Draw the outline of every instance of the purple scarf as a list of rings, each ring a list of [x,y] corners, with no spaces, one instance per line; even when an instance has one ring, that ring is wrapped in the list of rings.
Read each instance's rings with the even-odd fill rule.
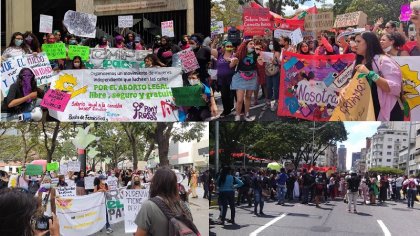
[[[29,95],[32,91],[31,82],[32,78],[24,78],[23,81],[23,92],[24,96],[25,96]],[[25,102],[30,103],[32,102],[32,99],[29,99]]]

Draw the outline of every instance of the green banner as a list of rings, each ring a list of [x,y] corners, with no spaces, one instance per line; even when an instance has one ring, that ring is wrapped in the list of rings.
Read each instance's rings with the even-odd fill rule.
[[[25,166],[27,167],[26,168],[25,175],[32,176],[38,175],[42,175],[43,173],[43,167],[41,165],[37,165],[29,164]]]
[[[85,61],[89,60],[90,52],[90,48],[87,46],[80,46],[70,45],[69,47],[68,56],[70,60],[74,60],[72,59],[76,56],[80,56],[81,57],[83,61]]]
[[[49,60],[60,59],[66,59],[66,54],[67,56],[65,44],[63,43],[55,43],[53,44],[43,44],[42,47],[43,52],[45,52],[46,53]]]
[[[47,163],[47,171],[58,171],[59,169],[59,164],[58,162],[54,162],[52,163]]]
[[[173,97],[175,98],[175,102],[177,106],[205,106],[207,105],[205,101],[203,100],[202,95],[203,94],[201,86],[197,85],[195,86],[189,86],[185,87],[171,88],[172,90]]]

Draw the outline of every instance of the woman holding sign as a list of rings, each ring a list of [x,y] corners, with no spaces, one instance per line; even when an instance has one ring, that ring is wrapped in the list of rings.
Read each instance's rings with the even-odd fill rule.
[[[357,72],[363,74],[370,84],[374,109],[376,121],[403,121],[404,117],[400,97],[402,82],[402,77],[399,65],[395,63],[393,59],[386,55],[381,47],[379,40],[375,34],[371,32],[364,32],[356,36],[356,52],[357,56],[356,61],[356,66],[353,75]]]
[[[15,32],[12,36],[8,47],[6,48],[1,57],[2,61],[12,57],[21,56],[32,53],[31,49],[24,43],[24,38],[23,34],[19,32]]]
[[[249,113],[251,101],[251,97],[254,92],[258,87],[257,78],[257,62],[258,56],[255,50],[255,45],[254,41],[250,40],[244,42],[238,47],[237,54],[237,60],[238,62],[236,72],[233,76],[231,86],[231,90],[236,90],[236,112],[235,121],[241,121],[241,115],[242,105],[245,100],[245,121],[253,121],[254,117],[250,117]],[[260,65],[264,64],[262,60],[258,61]]]

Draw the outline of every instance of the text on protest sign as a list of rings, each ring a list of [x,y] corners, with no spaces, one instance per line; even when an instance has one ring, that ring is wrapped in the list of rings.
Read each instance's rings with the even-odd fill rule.
[[[290,37],[290,35],[292,31],[289,30],[277,29],[275,30],[274,31],[274,38],[278,38],[277,39],[281,37]]]
[[[65,59],[67,56],[67,51],[64,43],[55,43],[53,44],[44,44],[42,45],[42,49],[46,54],[49,60],[60,59]]]
[[[50,115],[61,121],[95,121],[99,122],[110,121],[117,122],[121,121],[132,122],[178,121],[178,113],[174,105],[171,87],[182,87],[182,77],[180,68],[170,68],[126,69],[114,70],[116,69],[102,70],[67,70],[60,73],[57,80],[52,83],[52,88],[61,90],[65,90],[64,85],[71,82],[73,86],[73,91],[71,94],[71,99],[64,112],[50,111]]]
[[[80,56],[83,61],[85,61],[89,60],[90,52],[90,48],[87,46],[82,46],[70,45],[69,48],[68,52],[68,56],[70,60],[73,60],[75,56]]]
[[[80,165],[81,165],[79,161],[70,161],[67,163],[67,167],[68,165],[67,171],[78,172],[80,171]]]
[[[184,72],[184,73],[188,73],[197,69],[200,68],[196,57],[194,51],[187,49],[188,50],[184,50],[176,54],[181,62],[182,68]]]
[[[72,197],[76,196],[76,186],[72,186],[70,187],[57,187],[56,190],[59,197]]]
[[[150,52],[146,50],[134,50],[114,48],[107,49],[95,48],[90,48],[90,58],[89,62],[86,62],[86,69],[128,69],[132,68],[137,69],[145,67],[144,59]]]
[[[149,197],[149,190],[146,189],[142,190],[133,190],[129,189],[131,190],[125,190],[124,192],[124,196],[123,200],[124,204],[124,211],[125,217],[124,221],[125,225],[125,233],[132,233],[136,232],[137,228],[137,225],[135,224],[135,220],[141,208],[143,202],[147,200]]]
[[[51,65],[47,57],[44,53],[40,53],[36,56],[30,55],[9,58],[1,63],[1,88],[4,96],[7,96],[9,90],[11,85],[16,81],[19,74],[22,68],[30,68],[34,72],[36,81],[38,86],[43,85],[49,83],[54,75]]]
[[[164,21],[166,22],[161,22],[162,36],[174,37],[174,28],[173,21]]]
[[[303,37],[302,32],[300,28],[297,29],[291,32],[290,37],[292,45],[296,46],[297,45],[301,42],[303,41]]]
[[[212,36],[220,34],[223,34],[224,32],[224,26],[223,21],[211,21],[211,34]]]
[[[271,16],[268,8],[244,8],[243,15],[244,36],[264,35],[266,30],[270,30],[274,27],[271,21]]]
[[[41,14],[40,17],[39,32],[42,33],[52,33],[53,23],[53,16],[45,15]]]
[[[119,178],[110,176],[107,178],[107,182],[108,188],[109,190],[113,190],[117,189],[118,185],[118,179]]]
[[[67,163],[60,165],[60,172],[59,170],[60,175],[67,175],[68,173],[68,167]]]
[[[42,106],[49,109],[63,112],[65,109],[70,99],[71,95],[67,93],[59,91],[60,90],[49,89],[45,95],[41,103],[41,107]]]
[[[59,163],[57,162],[53,162],[51,163],[47,163],[47,171],[55,171],[59,170]]]
[[[96,30],[97,16],[95,15],[69,10],[65,14],[63,22],[70,34],[73,34],[77,36],[91,38],[95,38],[96,34]]]
[[[309,14],[305,16],[305,31],[318,31],[329,30],[334,27],[334,23],[333,12],[320,12],[317,14]]]
[[[352,74],[346,72],[353,70],[355,55],[351,54],[326,56],[309,55],[305,55],[288,52],[284,52],[281,68],[281,77],[279,95],[279,108],[277,114],[280,116],[286,116],[309,120],[322,121],[328,121],[338,103],[338,97],[337,93],[341,89],[336,85],[335,80],[341,80],[343,85],[351,78]]]
[[[94,181],[95,177],[91,176],[86,176],[88,177],[84,177],[85,187],[85,189],[90,190],[94,189]]]
[[[118,16],[118,27],[121,28],[128,28],[133,27],[133,15],[127,15],[125,16]]]
[[[124,214],[123,195],[126,188],[124,187],[125,188],[120,188],[112,190],[107,191],[106,194],[106,203],[109,220],[109,223],[112,224],[120,222],[124,220]]]
[[[106,214],[105,195],[100,192],[87,195],[70,197],[64,197],[56,198],[56,214],[60,223],[60,233],[63,235],[70,236],[91,235],[97,232],[103,228],[106,222]]]
[[[348,13],[336,16],[336,19],[334,25],[335,28],[340,28],[344,27],[355,26],[364,27],[367,23],[367,15],[361,11],[356,12]]]

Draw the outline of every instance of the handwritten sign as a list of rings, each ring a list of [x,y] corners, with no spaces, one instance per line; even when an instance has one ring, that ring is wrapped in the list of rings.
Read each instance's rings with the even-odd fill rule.
[[[49,60],[60,59],[65,59],[67,55],[67,53],[66,48],[64,43],[56,43],[52,44],[44,44],[42,45],[42,49],[46,54]]]
[[[9,90],[11,85],[17,80],[17,77],[20,72],[22,68],[30,68],[34,72],[36,81],[38,86],[49,83],[54,75],[51,65],[47,57],[44,53],[40,53],[36,56],[30,55],[9,58],[1,63],[1,86],[0,86],[4,96],[7,96]]]
[[[95,177],[91,176],[88,176],[84,178],[85,185],[85,189],[89,190],[94,189],[94,181]]]
[[[302,32],[300,28],[297,29],[291,32],[290,37],[292,45],[296,46],[297,45],[301,42],[303,41],[303,37]]]
[[[109,176],[107,179],[108,189],[111,190],[116,190],[118,186],[118,178],[116,177]]]
[[[79,56],[81,57],[83,61],[85,61],[89,60],[90,52],[90,48],[87,46],[82,46],[70,45],[69,47],[68,54],[68,58],[69,56],[70,60],[73,60],[75,56]]]
[[[272,22],[271,21],[271,16],[269,12],[269,8],[244,8],[243,13],[244,36],[265,35],[265,31],[268,30],[272,30],[273,26]]]
[[[118,16],[118,27],[123,28],[128,28],[133,27],[133,15],[127,15],[125,16]]]
[[[45,95],[41,103],[41,107],[42,106],[49,109],[63,112],[65,109],[71,97],[71,95],[67,93],[59,91],[60,90],[49,89]]]
[[[358,79],[358,72],[353,78],[345,89],[345,93],[343,97],[340,102],[334,110],[332,115],[329,121],[376,121],[375,117],[372,97],[370,87],[368,81],[364,78]]]
[[[335,19],[334,27],[337,28],[347,27],[354,26],[364,27],[367,23],[367,16],[364,12],[360,11],[356,12],[348,13],[336,16],[336,21]]]
[[[67,163],[65,164],[60,165],[60,172],[59,170],[60,175],[67,175],[68,173],[68,167]]]
[[[194,52],[192,50],[186,49],[188,50],[184,50],[176,54],[181,62],[182,68],[185,74],[186,73],[187,73],[195,70],[199,68],[200,68],[196,57]]]
[[[42,175],[43,173],[43,167],[40,165],[28,164],[27,166],[26,164],[26,169],[25,174],[29,176]]]
[[[39,32],[44,33],[52,33],[53,23],[53,16],[45,15],[41,14],[40,17]]]
[[[78,161],[69,161],[67,164],[67,171],[78,172],[80,171],[80,162]]]
[[[95,38],[96,34],[97,15],[94,15],[70,10],[65,13],[65,14],[63,22],[70,34],[73,34],[77,36],[91,38]]]
[[[143,202],[147,200],[149,197],[149,190],[145,189],[141,190],[133,190],[129,189],[131,190],[125,190],[124,193],[123,201],[124,205],[124,211],[125,217],[124,221],[125,229],[125,233],[132,233],[136,232],[137,228],[137,226],[135,222],[136,217],[140,210]]]
[[[76,186],[72,186],[70,187],[60,187],[56,188],[56,189],[58,196],[63,197],[75,197],[76,195]]]
[[[174,37],[174,28],[173,21],[164,21],[166,22],[161,22],[162,36]]]
[[[263,61],[268,63],[272,63],[274,57],[274,53],[268,52],[261,52],[261,54]]]
[[[59,170],[59,163],[57,162],[53,162],[51,163],[47,163],[47,171],[54,171]]]
[[[280,39],[278,38],[282,37],[290,37],[290,35],[292,31],[289,30],[277,29],[275,30],[274,31],[274,38]]]
[[[202,89],[200,85],[195,85],[197,86],[191,86],[175,88],[172,88],[172,93],[175,99],[175,102],[177,106],[205,106],[206,104],[202,97]]]
[[[223,21],[211,21],[211,35],[214,36],[219,34],[223,34],[224,32],[224,26]]]
[[[333,12],[320,12],[317,14],[309,14],[305,16],[305,31],[317,31],[319,32],[325,30],[329,30],[333,28],[334,26],[334,21]]]

